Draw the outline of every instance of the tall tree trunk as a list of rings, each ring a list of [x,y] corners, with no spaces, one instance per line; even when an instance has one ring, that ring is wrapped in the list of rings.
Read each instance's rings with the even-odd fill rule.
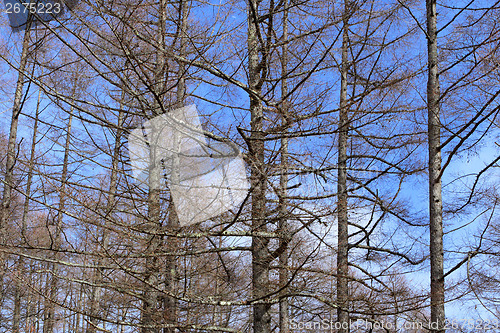
[[[159,295],[157,290],[159,286],[160,270],[160,261],[158,257],[163,241],[161,234],[161,207],[160,190],[158,187],[161,177],[160,169],[156,165],[154,148],[150,150],[149,182],[150,186],[148,196],[148,212],[147,231],[150,232],[146,253],[146,265],[144,275],[145,287],[143,295],[142,324],[142,333],[160,333],[158,310],[159,306]],[[158,47],[156,55],[157,58],[154,75],[153,92],[156,96],[152,117],[160,115],[163,111],[162,105],[164,97],[163,92],[165,91],[166,83],[165,77],[167,68],[167,60],[165,55],[166,45],[166,40],[167,0],[160,0],[158,10],[158,24],[157,39]]]
[[[25,244],[25,240],[27,227],[27,218],[28,218],[31,190],[32,181],[35,162],[35,157],[37,138],[38,124],[39,120],[40,108],[41,90],[39,90],[34,122],[33,133],[30,155],[30,161],[29,159],[25,196],[25,200],[23,206],[23,213],[21,223],[21,229],[22,243]],[[20,333],[21,308],[23,289],[19,282],[16,282],[15,288],[14,305],[14,311],[12,331],[14,333]],[[20,268],[24,266],[24,259],[21,255],[18,260]],[[23,272],[20,277],[24,277]],[[25,270],[22,268],[21,273]]]
[[[176,256],[172,254],[166,257],[165,266],[165,277],[164,286],[167,293],[163,298],[164,318],[165,326],[162,333],[174,333],[178,322],[177,313],[177,302],[174,296],[169,296],[176,292],[177,264]],[[179,55],[186,56],[187,28],[187,22],[189,6],[188,0],[180,0],[178,10],[178,19]],[[175,108],[180,108],[185,106],[186,90],[186,85],[185,74],[186,68],[185,63],[179,61],[178,66]],[[172,234],[179,226],[179,222],[173,200],[170,197],[168,218],[167,225],[167,231]],[[166,237],[165,247],[167,253],[174,253],[178,246],[178,240],[174,237]],[[174,157],[173,174],[173,181],[177,184],[177,174],[175,171],[178,167],[178,160]],[[179,144],[176,131],[174,137],[176,144]],[[174,151],[178,151],[178,147],[174,147]]]
[[[146,230],[148,239],[145,252],[146,258],[146,262],[144,276],[145,283],[143,297],[142,322],[142,333],[159,333],[160,329],[158,326],[158,294],[157,290],[159,281],[160,267],[160,263],[158,257],[158,252],[161,246],[162,238],[160,234],[161,222],[160,190],[158,186],[161,176],[159,170],[156,166],[154,148],[152,148],[150,153],[149,178],[148,209],[148,214],[146,226]]]
[[[52,250],[55,251],[55,258],[59,257],[59,251],[61,247],[62,225],[64,213],[66,207],[65,204],[67,196],[66,191],[66,187],[68,180],[68,164],[70,152],[71,132],[72,128],[73,108],[71,106],[66,131],[66,136],[64,150],[63,167],[61,177],[61,184],[59,190],[59,200],[58,211],[56,219],[55,228],[53,237],[54,241]],[[55,316],[55,301],[57,297],[58,286],[57,269],[57,264],[52,261],[49,265],[49,294],[44,313],[44,322],[43,333],[53,333],[56,319]],[[77,81],[74,79],[74,86],[73,97],[76,90]]]
[[[5,177],[3,183],[3,195],[1,200],[0,215],[0,246],[6,245],[7,239],[6,231],[7,225],[9,219],[12,193],[14,186],[14,169],[16,162],[16,151],[17,131],[19,118],[21,111],[21,104],[25,77],[25,73],[28,55],[28,51],[30,36],[30,27],[28,26],[24,34],[16,87],[12,112],[6,162]],[[7,257],[4,251],[0,251],[0,308],[2,308],[5,294],[4,278],[7,268],[6,263]],[[0,311],[0,321],[2,316]]]
[[[289,104],[287,96],[288,92],[288,83],[286,78],[288,71],[288,0],[284,0],[283,25],[283,41],[281,65],[282,79],[281,96],[282,94],[282,117],[283,135],[281,139],[281,165],[280,184],[279,213],[280,215],[278,228],[280,237],[279,242],[279,247],[282,251],[279,256],[279,284],[280,288],[279,317],[279,323],[280,333],[289,333],[289,304],[287,295],[288,291],[287,285],[289,277],[288,270],[288,245],[289,241],[288,218],[288,201],[287,197],[288,193],[287,189],[288,185],[288,139],[287,135],[288,131],[289,108]]]
[[[337,263],[337,319],[341,327],[338,333],[344,333],[349,332],[348,326],[349,322],[349,315],[348,311],[349,303],[348,270],[348,252],[349,248],[348,239],[348,209],[347,204],[348,200],[347,185],[347,146],[349,123],[349,118],[347,100],[347,85],[348,61],[348,49],[349,45],[348,34],[349,1],[345,0],[344,4],[343,31],[342,46],[340,99],[339,124],[338,155],[338,201],[337,205],[338,223],[338,240]]]
[[[118,116],[117,128],[113,150],[111,170],[110,178],[109,193],[104,221],[104,227],[101,244],[101,250],[102,256],[106,256],[108,250],[109,238],[109,233],[107,228],[111,214],[114,209],[116,201],[116,196],[118,177],[118,166],[120,155],[121,139],[122,141],[123,131],[124,113],[122,107],[123,103],[121,104]],[[86,331],[88,333],[95,333],[97,329],[97,325],[99,314],[101,313],[102,291],[102,287],[100,286],[103,282],[104,268],[101,267],[105,264],[105,258],[99,257],[95,274],[95,282],[97,286],[93,287],[90,302],[90,311],[89,322]],[[122,97],[122,103],[125,96],[123,92]]]
[[[77,313],[73,315],[74,321],[73,329],[74,333],[83,331],[83,322],[81,325],[80,322],[82,315],[79,311]],[[82,284],[81,283],[80,288],[77,303],[77,307],[82,309],[85,305],[84,296],[84,285]]]
[[[156,289],[158,287],[160,267],[159,268],[158,251],[161,247],[162,238],[159,233],[159,227],[161,223],[160,218],[160,190],[156,187],[161,176],[156,167],[154,162],[153,153],[150,153],[150,170],[149,175],[150,187],[148,197],[148,211],[147,230],[149,239],[146,245],[147,248],[145,252],[146,258],[146,265],[144,275],[145,289],[143,295],[142,324],[143,324],[142,333],[160,333],[157,323],[158,303],[158,293]]]
[[[20,324],[21,318],[21,311],[22,291],[22,287],[19,280],[15,281],[14,302],[13,321],[12,328],[12,332],[15,333],[19,333]],[[23,269],[24,262],[21,257],[20,257],[17,264],[19,268],[19,274],[21,277],[25,275],[23,273],[24,271],[24,267]]]
[[[267,232],[266,219],[266,207],[265,186],[266,186],[263,131],[263,108],[259,97],[261,93],[261,69],[259,55],[260,45],[257,32],[258,26],[258,12],[259,0],[248,0],[248,34],[247,38],[248,48],[248,68],[249,86],[258,96],[250,93],[251,133],[249,147],[249,156],[251,172],[252,202],[251,212],[253,233]],[[252,280],[253,296],[261,301],[268,294],[269,282],[269,263],[268,238],[253,235],[252,240]],[[253,319],[254,333],[269,333],[271,329],[270,305],[265,303],[253,304]]]
[[[440,176],[441,168],[440,129],[441,129],[439,100],[440,96],[440,88],[438,74],[437,23],[436,0],[426,0],[427,18],[428,73],[427,94],[428,122],[429,178],[429,198],[430,232],[431,300],[431,321],[434,325],[438,325],[436,330],[431,328],[433,332],[444,332],[444,323],[445,317],[444,300],[443,241],[442,204],[441,180]]]

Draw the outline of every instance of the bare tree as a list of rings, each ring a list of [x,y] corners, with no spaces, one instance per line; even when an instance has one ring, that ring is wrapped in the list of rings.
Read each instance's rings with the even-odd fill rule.
[[[437,328],[434,332],[443,332],[445,316],[444,307],[444,283],[443,230],[442,207],[441,180],[441,174],[440,127],[441,129],[439,106],[440,95],[438,75],[437,26],[437,20],[436,1],[432,0],[426,1],[427,15],[428,70],[427,93],[428,125],[429,163],[429,216],[430,257],[431,270],[430,268],[431,288],[431,322],[437,324]]]
[[[280,235],[279,246],[282,252],[279,256],[279,265],[280,267],[279,274],[280,301],[279,306],[279,326],[280,332],[286,333],[290,333],[289,324],[290,319],[289,312],[289,302],[287,294],[289,281],[289,254],[288,247],[291,240],[290,233],[290,229],[288,225],[289,209],[287,196],[288,192],[287,190],[289,182],[289,162],[288,139],[286,135],[288,134],[288,123],[290,116],[289,102],[284,97],[288,95],[288,86],[287,81],[289,52],[287,43],[289,38],[288,33],[288,16],[289,4],[288,0],[284,0],[282,24],[283,26],[283,33],[282,37],[283,41],[281,61],[282,82],[281,85],[281,95],[283,98],[281,106],[281,122],[284,134],[281,140],[280,155],[281,159],[280,164],[280,186],[279,209],[280,218],[278,227],[278,231]]]
[[[71,151],[70,147],[72,138],[71,134],[73,118],[73,108],[71,107],[65,131],[65,136],[64,151],[59,190],[58,188],[59,199],[56,217],[53,223],[53,229],[49,231],[51,239],[51,250],[54,251],[55,259],[61,258],[57,254],[61,249],[62,244],[63,222],[64,214],[66,210],[67,190],[67,185],[69,178],[69,167],[68,165]],[[46,304],[44,310],[44,320],[43,333],[53,333],[56,322],[56,307],[58,295],[58,271],[54,262],[48,263],[49,269],[47,292]],[[73,84],[73,96],[78,86],[76,77]]]
[[[30,156],[28,162],[27,177],[22,217],[20,235],[21,233],[21,244],[28,245],[26,242],[27,234],[27,224],[30,205],[30,197],[32,193],[31,189],[34,172],[34,167],[36,160],[36,152],[37,138],[41,105],[40,104],[41,93],[39,90],[33,127],[33,132],[30,152]],[[12,324],[12,331],[15,333],[19,333],[20,331],[23,294],[25,294],[25,290],[23,290],[23,280],[17,279],[15,288],[13,321]],[[24,257],[19,255],[19,265],[21,268],[21,272],[20,276],[23,277],[24,267]],[[30,312],[27,309],[26,312]]]
[[[23,114],[40,127],[33,136],[31,157],[14,159],[19,178],[12,181],[9,211],[13,211],[15,193],[25,196],[23,217],[11,213],[3,227],[12,238],[1,245],[7,259],[23,257],[25,262],[5,261],[10,265],[5,280],[5,314],[4,324],[18,332],[42,329],[51,331],[172,332],[290,332],[297,321],[311,323],[326,320],[343,328],[353,320],[399,323],[404,320],[426,321],[429,313],[429,292],[414,287],[410,274],[427,272],[428,249],[420,237],[428,234],[427,211],[418,201],[428,193],[415,190],[426,172],[427,138],[431,163],[440,166],[439,153],[445,151],[443,168],[430,168],[430,189],[436,193],[446,167],[473,151],[498,129],[493,49],[496,42],[494,21],[483,8],[440,6],[451,19],[439,31],[431,2],[428,30],[418,21],[425,9],[410,1],[379,2],[351,1],[332,3],[321,1],[231,1],[214,4],[194,1],[168,2],[82,2],[71,18],[57,25],[46,24],[43,43],[36,43],[40,56],[28,58],[43,74],[21,73],[40,91],[40,105],[51,112]],[[143,188],[133,179],[126,135],[144,121],[192,103],[197,104],[207,138],[233,142],[240,149],[252,182],[248,197],[237,208],[192,226],[180,228],[169,189]],[[495,170],[498,160],[495,156],[474,176],[453,177],[448,189],[443,180],[445,204],[430,200],[431,220],[457,224],[473,215],[481,224],[467,249],[452,249],[431,291],[432,318],[445,299],[435,302],[435,289],[458,275],[462,278],[447,290],[446,299],[481,299],[494,309],[494,294],[480,289],[480,281],[492,285],[498,280],[473,265],[497,257],[494,238],[496,213],[494,177],[481,181]],[[427,103],[419,99],[426,76],[430,83]],[[152,164],[150,181],[160,181],[161,173]],[[431,237],[432,268],[436,268],[435,239]],[[442,49],[435,37],[451,31]],[[430,46],[428,54],[417,48],[425,37]],[[7,67],[18,69],[6,55],[0,54]],[[67,79],[69,72],[81,78],[78,85]],[[438,75],[444,90],[439,92]],[[33,103],[27,95],[25,105]]]
[[[0,210],[0,244],[5,246],[7,241],[7,237],[6,233],[8,220],[10,215],[12,193],[15,187],[14,180],[14,171],[17,157],[16,156],[17,135],[18,129],[19,117],[21,113],[23,92],[25,80],[25,74],[28,57],[28,49],[30,45],[30,35],[29,30],[30,21],[28,21],[28,28],[25,30],[22,45],[19,67],[17,68],[18,74],[11,117],[9,139],[8,143],[6,164],[5,171],[5,177],[3,183],[3,193]],[[0,288],[4,288],[4,278],[7,267],[6,264],[7,257],[5,251],[0,251]],[[5,293],[3,290],[0,296],[0,306],[2,306]]]
[[[342,28],[342,43],[341,50],[342,56],[340,68],[341,73],[340,94],[339,129],[338,146],[338,195],[337,208],[338,240],[337,263],[337,302],[338,306],[337,313],[337,319],[341,326],[340,333],[349,332],[349,315],[348,311],[349,305],[349,281],[348,276],[349,272],[348,261],[349,242],[348,231],[348,210],[347,201],[348,197],[347,188],[347,145],[349,126],[348,104],[347,97],[347,77],[349,69],[348,55],[349,41],[348,33],[349,29],[349,20],[350,12],[353,10],[350,1],[345,1]]]

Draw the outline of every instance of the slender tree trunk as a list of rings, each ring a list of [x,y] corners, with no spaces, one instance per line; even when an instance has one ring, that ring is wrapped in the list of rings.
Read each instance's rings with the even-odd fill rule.
[[[23,207],[23,212],[21,224],[21,230],[22,242],[25,243],[27,224],[27,219],[29,211],[29,207],[33,174],[34,169],[38,127],[40,108],[41,91],[39,91],[35,116],[31,149],[30,154],[30,158],[28,168],[28,174],[25,193],[25,199]],[[23,288],[17,281],[15,286],[14,307],[13,324],[12,329],[13,333],[20,333],[21,306],[23,290]],[[24,259],[21,255],[18,261],[23,273],[24,271]],[[20,276],[24,278],[24,273]]]
[[[20,285],[19,281],[16,281],[15,289],[14,302],[13,321],[12,332],[15,333],[19,333],[20,322],[21,318],[21,309],[22,289]],[[21,256],[18,261],[19,269],[21,273],[19,274],[23,277],[24,268],[22,267],[24,263]]]
[[[444,296],[443,245],[442,200],[440,171],[441,171],[440,128],[441,128],[440,117],[440,108],[439,104],[440,90],[438,72],[437,25],[436,0],[426,0],[427,18],[428,73],[427,94],[428,122],[429,176],[429,195],[430,229],[431,301],[431,322],[438,327],[432,330],[434,332],[444,332],[445,309],[444,308]]]
[[[347,100],[347,84],[348,62],[348,32],[349,26],[348,24],[349,10],[348,0],[345,0],[344,16],[343,21],[343,32],[342,47],[340,99],[339,124],[338,155],[338,201],[337,205],[338,219],[338,240],[337,263],[337,319],[341,327],[338,333],[344,333],[349,332],[348,326],[349,322],[349,315],[348,311],[349,303],[348,270],[348,252],[349,248],[348,239],[348,210],[347,203],[348,199],[347,186],[347,146],[349,123],[349,119]]]
[[[252,202],[251,212],[253,232],[267,232],[265,188],[266,184],[265,171],[263,128],[263,108],[260,100],[256,95],[250,94],[251,131],[249,151],[249,156],[251,172]],[[259,42],[257,31],[258,27],[258,0],[248,0],[248,34],[247,38],[248,48],[248,66],[249,86],[257,95],[261,95],[261,86],[259,50],[261,46]],[[252,285],[254,298],[260,299],[265,297],[268,293],[269,285],[269,254],[268,245],[269,241],[266,237],[252,236]],[[253,304],[253,317],[254,333],[269,333],[271,329],[270,305],[265,303]]]
[[[26,303],[26,329],[25,331],[30,333],[35,332],[35,328],[38,325],[39,321],[40,305],[43,303],[39,294],[34,292],[30,292],[28,296]],[[35,290],[41,290],[42,278],[33,280],[33,276],[30,276],[30,282]],[[29,271],[34,273],[37,269],[39,263],[33,262],[29,265]]]
[[[175,298],[166,294],[163,298],[164,317],[164,321],[167,326],[163,328],[163,333],[175,333],[175,327],[178,321],[177,316],[177,302]],[[165,279],[164,283],[166,292],[170,294],[176,294],[176,279],[177,275],[176,272],[177,268],[175,255],[169,255],[166,257],[165,268]],[[169,232],[174,231],[178,225],[178,220],[173,201],[171,199],[169,203],[169,209],[168,224],[167,228]],[[166,241],[166,252],[172,253],[176,250],[178,243],[174,237],[167,237]]]
[[[282,67],[282,85],[281,89],[282,101],[282,114],[283,136],[281,139],[281,163],[280,186],[279,211],[280,217],[278,226],[280,235],[279,246],[282,250],[279,256],[279,284],[281,289],[279,307],[279,323],[280,333],[289,333],[289,304],[287,295],[288,291],[287,285],[289,280],[288,267],[288,245],[289,241],[288,218],[288,201],[287,197],[288,177],[288,139],[287,135],[288,131],[289,105],[287,97],[288,91],[288,84],[286,76],[288,72],[288,0],[284,0],[283,27],[283,41],[281,65]]]
[[[147,232],[150,232],[147,248],[145,252],[146,258],[146,264],[144,278],[146,284],[143,296],[142,325],[143,323],[142,333],[159,333],[160,329],[157,327],[158,299],[158,292],[154,289],[158,286],[160,266],[159,268],[158,251],[160,248],[162,239],[158,232],[159,230],[158,225],[160,222],[160,190],[155,187],[158,183],[160,178],[160,174],[155,166],[153,155],[151,153],[150,164],[150,171],[149,175],[150,181],[150,187],[148,197],[149,206],[148,211]]]
[[[0,246],[6,245],[7,239],[6,231],[7,223],[9,219],[12,193],[14,186],[14,169],[16,162],[16,151],[17,131],[19,118],[21,111],[21,104],[22,100],[26,66],[27,62],[30,31],[28,26],[24,34],[16,87],[12,112],[6,162],[5,177],[3,183],[3,195],[1,200],[0,215]],[[4,251],[0,251],[0,308],[2,308],[5,295],[4,277],[6,272],[6,263],[7,257]],[[0,312],[0,321],[2,316]]]
[[[164,318],[165,326],[162,333],[174,333],[178,321],[177,314],[177,301],[173,296],[167,295],[176,293],[177,264],[176,255],[167,255],[165,263],[165,279],[164,283],[166,294],[163,298]],[[178,34],[179,38],[179,54],[184,57],[186,52],[187,32],[187,22],[189,6],[188,0],[179,0],[178,15],[179,20],[178,24],[179,28]],[[180,108],[185,106],[186,91],[185,66],[184,62],[178,62],[178,66],[175,108]],[[167,229],[169,233],[173,233],[179,226],[179,222],[173,200],[170,197]],[[165,243],[166,253],[174,253],[178,246],[178,240],[174,237],[167,237]],[[178,167],[178,160],[174,158],[174,165],[172,169],[173,182],[177,184],[177,174],[175,171]],[[176,144],[179,144],[176,131],[174,137]],[[174,147],[174,151],[178,151],[178,147]]]
[[[182,57],[186,56],[187,38],[188,38],[187,31],[187,24],[189,5],[189,0],[179,0],[179,6],[178,10],[179,14],[179,41],[180,44],[179,49],[179,53]],[[186,94],[186,83],[185,76],[186,66],[184,62],[179,61],[178,64],[179,67],[178,72],[178,82],[176,92],[176,107],[179,108],[184,106]]]
[[[149,179],[150,185],[148,197],[148,212],[147,231],[151,232],[147,245],[146,258],[146,264],[144,276],[145,288],[143,295],[142,324],[142,333],[160,333],[159,320],[159,295],[157,290],[160,280],[160,261],[158,257],[158,252],[161,248],[163,242],[163,238],[160,233],[161,229],[161,208],[160,189],[157,188],[161,178],[160,168],[156,166],[154,146],[150,152],[150,166]],[[159,47],[156,55],[157,59],[154,76],[154,93],[157,98],[152,116],[154,117],[162,114],[163,93],[166,83],[165,78],[167,67],[167,60],[165,54],[166,44],[165,36],[166,36],[167,4],[167,0],[160,0],[158,11],[158,23],[157,42]]]
[[[161,177],[159,170],[156,166],[154,148],[152,148],[150,154],[150,164],[149,179],[150,185],[148,197],[148,209],[147,232],[150,232],[145,253],[146,257],[146,263],[144,275],[145,288],[143,296],[142,323],[143,324],[142,333],[159,333],[160,329],[157,324],[158,315],[158,293],[156,289],[158,286],[160,269],[158,257],[158,253],[163,239],[159,233],[161,225],[160,217],[161,215],[160,208],[160,189],[157,188]]]
[[[79,312],[73,315],[74,319],[74,323],[73,330],[75,333],[78,332],[82,332],[83,330],[83,322],[81,327],[80,320],[82,316]],[[77,307],[81,308],[85,307],[84,296],[84,286],[82,283],[80,286],[79,294],[77,302]]]
[[[55,251],[55,258],[59,258],[59,251],[61,247],[62,226],[64,213],[66,208],[65,204],[67,196],[66,191],[66,187],[68,180],[68,164],[70,152],[71,133],[72,127],[73,107],[71,107],[68,121],[66,129],[66,137],[64,149],[63,167],[61,177],[61,185],[59,191],[59,198],[58,213],[56,219],[54,235],[53,251]],[[43,333],[53,333],[56,319],[55,316],[55,301],[57,297],[58,287],[57,268],[57,264],[53,263],[49,263],[50,270],[49,275],[49,295],[44,313],[44,322]],[[77,83],[75,79],[74,86],[75,92]]]
[[[118,166],[120,155],[120,150],[123,131],[124,113],[121,106],[118,116],[117,128],[113,150],[111,171],[110,178],[109,195],[106,210],[103,235],[102,234],[101,250],[102,256],[106,256],[108,250],[109,234],[107,228],[111,214],[115,206],[116,200],[115,201],[116,195],[118,179]],[[86,332],[89,333],[95,333],[97,329],[97,324],[99,316],[101,312],[102,292],[102,287],[99,286],[103,283],[104,270],[102,267],[105,262],[104,257],[99,257],[97,264],[97,268],[95,272],[95,281],[98,286],[96,286],[92,289],[90,304],[90,317]],[[126,97],[122,93],[122,101]]]

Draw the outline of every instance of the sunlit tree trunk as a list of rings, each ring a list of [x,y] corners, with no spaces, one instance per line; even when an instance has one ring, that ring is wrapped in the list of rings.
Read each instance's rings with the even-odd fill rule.
[[[445,317],[444,300],[443,241],[442,202],[441,181],[441,164],[440,131],[441,127],[440,118],[440,106],[439,104],[440,92],[438,65],[437,32],[437,23],[436,0],[426,0],[427,18],[427,31],[428,65],[427,99],[428,117],[429,173],[429,191],[430,239],[431,291],[431,322],[438,324],[438,329],[432,332],[444,332],[444,323]]]
[[[161,234],[161,206],[160,189],[157,188],[161,178],[160,168],[156,165],[154,148],[150,150],[149,181],[147,230],[148,234],[147,249],[145,253],[146,257],[146,263],[144,275],[145,289],[143,295],[142,324],[142,333],[160,333],[159,311],[159,294],[158,292],[160,280],[160,261],[158,257],[163,241]],[[158,23],[157,40],[158,48],[156,54],[157,61],[154,71],[154,77],[153,92],[156,97],[152,114],[153,117],[160,115],[163,111],[163,92],[166,84],[165,79],[167,67],[167,61],[165,53],[166,47],[166,39],[167,1],[160,0],[158,6]]]
[[[281,162],[279,211],[280,216],[279,225],[280,242],[279,246],[282,252],[279,255],[279,285],[281,290],[280,294],[279,313],[279,325],[281,333],[289,333],[289,303],[287,295],[288,291],[287,287],[289,278],[288,269],[288,246],[289,240],[288,215],[288,201],[287,197],[288,193],[287,189],[288,185],[288,139],[287,134],[288,132],[289,104],[287,96],[288,92],[288,84],[286,76],[288,72],[288,47],[287,43],[288,39],[288,0],[284,0],[283,25],[283,41],[281,65],[282,79],[281,96],[282,94],[282,117],[283,135],[281,139]]]
[[[251,174],[250,178],[252,190],[252,205],[251,209],[252,229],[254,233],[267,231],[266,220],[266,199],[265,195],[266,179],[264,167],[265,163],[263,132],[263,108],[259,97],[261,90],[261,63],[259,57],[260,44],[257,31],[259,25],[258,18],[259,0],[249,0],[247,5],[248,15],[248,33],[247,37],[248,49],[248,68],[249,86],[256,94],[250,94],[251,131],[249,151],[249,155]],[[268,294],[269,286],[269,260],[268,245],[269,241],[266,237],[252,236],[252,285],[254,298],[262,298]],[[265,303],[258,303],[253,305],[253,319],[254,333],[269,333],[271,329],[271,322],[270,305]]]
[[[3,195],[1,200],[0,213],[0,245],[5,245],[7,241],[6,229],[10,214],[12,191],[14,188],[14,169],[16,162],[16,146],[19,117],[21,112],[23,91],[25,77],[25,73],[28,55],[28,50],[30,39],[29,24],[23,38],[22,48],[18,70],[18,77],[15,92],[11,118],[9,138],[8,142],[5,175],[3,182]],[[2,308],[5,295],[4,277],[6,272],[6,262],[7,258],[4,252],[0,250],[0,308]],[[0,318],[3,316],[0,311]]]
[[[348,332],[349,315],[348,311],[349,303],[348,270],[348,251],[349,247],[348,240],[348,209],[347,204],[348,200],[347,185],[347,145],[349,125],[349,117],[347,101],[347,85],[348,61],[348,48],[349,46],[348,33],[349,26],[348,21],[350,7],[348,0],[345,0],[344,6],[343,23],[343,32],[341,52],[341,66],[340,101],[339,122],[338,155],[338,187],[337,191],[338,195],[337,211],[338,217],[338,240],[337,263],[337,319],[340,324],[339,332],[344,333]]]
[[[163,297],[164,319],[166,326],[163,330],[163,333],[174,333],[176,324],[178,323],[177,303],[176,299],[170,295],[176,293],[177,266],[175,255],[167,255],[165,263],[165,290],[168,294]],[[187,36],[187,23],[189,4],[189,0],[180,0],[178,6],[179,20],[178,25],[179,47],[179,55],[184,57],[186,52]],[[178,62],[177,82],[176,93],[176,99],[175,108],[180,108],[185,106],[186,90],[186,83],[185,76],[186,67],[184,62]],[[172,233],[179,227],[179,223],[173,200],[170,198],[167,230]],[[178,240],[174,237],[166,237],[166,253],[174,253],[178,246]],[[178,144],[177,131],[174,135],[177,144]],[[174,163],[178,164],[178,160],[174,158]],[[174,170],[173,177],[176,178],[176,173]],[[175,164],[173,170],[178,169]],[[178,147],[173,148],[177,151]]]

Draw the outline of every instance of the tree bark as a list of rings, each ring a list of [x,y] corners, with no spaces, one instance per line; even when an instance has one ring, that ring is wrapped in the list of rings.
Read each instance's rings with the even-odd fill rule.
[[[148,245],[148,256],[146,260],[146,271],[145,280],[147,284],[144,295],[143,312],[143,333],[160,333],[159,323],[160,318],[158,309],[161,301],[163,309],[163,322],[166,326],[161,330],[165,333],[173,333],[177,322],[176,299],[168,295],[162,295],[153,290],[153,286],[159,287],[160,282],[159,277],[161,268],[157,252],[164,246],[170,254],[176,248],[176,240],[172,237],[166,238],[166,247],[160,232],[162,226],[160,219],[160,189],[149,188],[149,220],[150,228],[155,231]],[[166,85],[165,77],[167,69],[167,61],[165,53],[166,47],[166,33],[165,29],[167,18],[167,1],[159,0],[159,25],[157,40],[158,45],[157,60],[155,71],[154,92],[161,104]],[[175,255],[166,258],[164,270],[165,275],[164,282],[165,292],[170,293],[175,292],[176,267]],[[185,42],[184,33],[187,27],[186,9],[187,2],[182,0],[179,4],[179,26],[181,41],[181,54],[185,53],[182,49]],[[177,99],[175,107],[183,107],[185,91],[184,68],[179,65],[179,74],[177,90]],[[178,222],[173,201],[170,199],[167,226],[167,231],[174,231],[178,226]],[[154,164],[154,159],[151,155],[150,183],[158,184],[161,176]],[[158,104],[153,113],[153,117],[164,111]],[[179,141],[174,137],[175,142]]]
[[[158,233],[158,225],[160,217],[160,190],[155,188],[150,188],[148,198],[149,203],[147,229],[151,233],[147,244],[145,273],[144,276],[145,288],[143,296],[142,323],[143,324],[142,333],[160,333],[157,320],[158,304],[158,293],[155,289],[157,288],[159,280],[159,268],[158,251],[161,245],[161,237]],[[153,160],[151,161],[150,181],[154,184],[158,184],[155,178],[160,176],[155,174],[155,166]]]
[[[348,251],[349,247],[348,240],[348,209],[347,204],[348,200],[347,187],[347,146],[349,123],[349,118],[347,100],[347,84],[348,62],[348,35],[349,23],[348,25],[349,9],[348,0],[344,1],[343,32],[341,54],[341,75],[340,98],[339,125],[338,152],[338,200],[337,204],[338,222],[338,240],[337,263],[337,320],[340,324],[339,333],[344,333],[349,332],[348,326],[349,322],[349,315],[348,311],[349,303],[348,270]]]
[[[251,172],[250,178],[252,190],[252,205],[251,209],[252,227],[252,232],[267,232],[266,219],[266,202],[265,191],[266,181],[265,172],[263,130],[263,108],[260,100],[257,96],[261,96],[261,79],[260,75],[261,69],[259,55],[260,45],[257,32],[258,26],[258,0],[248,0],[248,33],[247,37],[248,49],[248,68],[249,86],[257,95],[250,94],[251,132],[249,147],[249,156]],[[252,280],[253,296],[258,299],[265,298],[268,293],[269,283],[269,256],[268,245],[269,241],[266,237],[252,236]],[[254,333],[270,333],[271,326],[270,304],[261,303],[253,305],[253,319]]]
[[[164,321],[167,326],[163,329],[163,333],[174,333],[178,322],[177,313],[177,301],[174,296],[166,295],[163,297],[164,317]],[[187,28],[187,22],[189,6],[188,0],[179,0],[178,15],[179,20],[178,24],[179,30],[178,34],[179,38],[179,55],[186,56]],[[166,292],[170,294],[175,294],[177,283],[177,260],[175,255],[167,255],[165,265],[165,279],[164,283]],[[184,62],[178,62],[178,66],[175,108],[181,108],[185,106],[186,90],[186,84],[185,75],[186,67]],[[174,199],[170,198],[168,219],[167,224],[167,230],[172,233],[179,227],[179,223],[173,200]],[[178,246],[178,240],[174,237],[167,237],[166,242],[166,253],[174,253]],[[176,132],[174,136],[177,143],[178,141]],[[173,178],[178,177],[174,171]],[[174,163],[179,163],[175,158]],[[173,170],[178,169],[175,165]],[[173,182],[178,182],[175,178]]]
[[[7,224],[9,219],[12,194],[14,186],[14,169],[16,162],[16,151],[17,131],[19,118],[21,111],[21,102],[23,94],[23,90],[25,77],[24,73],[26,69],[28,54],[28,50],[30,35],[28,26],[24,34],[16,87],[12,112],[6,162],[5,176],[3,184],[3,193],[0,210],[0,246],[6,245],[7,239]],[[2,308],[5,294],[4,278],[6,271],[6,263],[7,257],[4,251],[0,251],[0,308]],[[0,312],[0,320],[2,316]]]
[[[286,76],[288,72],[288,0],[284,0],[283,25],[283,41],[281,65],[282,79],[281,93],[282,99],[282,110],[281,114],[284,134],[281,139],[281,163],[280,186],[279,209],[280,218],[278,227],[280,236],[279,242],[279,246],[282,250],[279,256],[279,284],[280,288],[279,317],[279,323],[280,333],[289,333],[289,303],[287,295],[288,291],[287,287],[289,278],[288,269],[288,244],[290,240],[288,225],[288,201],[287,197],[288,193],[287,189],[288,185],[288,139],[287,135],[288,131],[289,103],[286,97],[288,94],[288,84]]]
[[[438,71],[437,26],[436,0],[426,0],[427,20],[428,73],[427,92],[428,124],[429,176],[429,203],[430,225],[430,254],[431,296],[431,323],[437,325],[437,329],[430,328],[434,332],[444,332],[444,323],[445,317],[444,300],[443,239],[442,206],[441,177],[440,179],[441,166],[440,131],[441,127],[440,118],[440,108],[439,104],[440,90]]]

